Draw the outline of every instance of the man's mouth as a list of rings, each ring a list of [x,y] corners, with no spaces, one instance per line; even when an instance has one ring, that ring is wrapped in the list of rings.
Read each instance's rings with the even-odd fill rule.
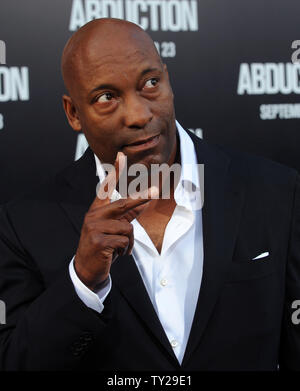
[[[158,143],[160,138],[160,134],[144,139],[138,140],[134,142],[123,146],[124,149],[128,149],[137,151],[140,150],[147,149],[155,147]]]

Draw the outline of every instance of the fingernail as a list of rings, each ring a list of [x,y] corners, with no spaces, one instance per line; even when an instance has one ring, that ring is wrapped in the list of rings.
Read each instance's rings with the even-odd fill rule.
[[[120,168],[123,168],[124,164],[125,166],[125,161],[126,157],[125,154],[121,153],[123,152],[118,152],[117,159],[118,157],[118,163]]]

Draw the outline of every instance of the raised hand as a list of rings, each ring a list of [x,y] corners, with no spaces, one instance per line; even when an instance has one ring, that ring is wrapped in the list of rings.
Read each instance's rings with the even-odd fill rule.
[[[121,175],[124,168],[125,155],[119,151],[115,163],[115,172],[112,170],[101,184],[96,197],[85,216],[81,232],[79,244],[75,256],[74,265],[77,275],[88,288],[95,291],[99,285],[108,278],[112,262],[120,255],[130,254],[134,243],[132,220],[136,218],[143,210],[148,202],[158,194],[158,189],[154,187],[148,189],[145,193],[141,193],[137,199],[135,194],[135,196],[122,199],[111,203],[110,197]]]

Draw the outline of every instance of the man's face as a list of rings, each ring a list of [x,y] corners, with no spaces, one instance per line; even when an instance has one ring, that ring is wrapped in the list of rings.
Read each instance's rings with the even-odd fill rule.
[[[89,49],[80,65],[80,70],[73,88],[72,99],[75,106],[80,125],[92,149],[102,162],[113,164],[118,151],[122,151],[127,157],[128,166],[135,163],[142,163],[148,166],[152,163],[160,163],[169,162],[176,146],[176,132],[173,96],[166,67],[162,65],[156,51],[140,43],[132,42],[126,39],[121,42],[110,40],[104,49],[100,51],[97,45]]]

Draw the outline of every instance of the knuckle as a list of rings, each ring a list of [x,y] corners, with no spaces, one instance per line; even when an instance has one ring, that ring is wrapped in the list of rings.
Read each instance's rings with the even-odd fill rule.
[[[121,230],[124,234],[128,235],[132,235],[133,233],[133,225],[127,221],[125,219],[123,222],[122,220]]]
[[[127,207],[127,203],[125,199],[120,199],[118,202],[118,208],[120,212],[125,212]]]
[[[86,225],[85,223],[85,230],[87,234],[92,234],[94,233],[94,229],[93,225],[89,222],[88,221]]]
[[[128,237],[124,237],[121,242],[123,248],[126,248],[129,244],[129,238]]]
[[[91,244],[95,247],[99,246],[100,241],[99,239],[99,235],[93,234],[90,235],[90,240]]]
[[[107,249],[111,248],[111,242],[107,236],[103,236],[101,239],[101,247],[105,249]]]
[[[128,223],[128,231],[130,235],[132,235],[134,231],[133,225],[130,223]]]
[[[95,240],[96,237],[98,240],[99,234],[101,234],[97,228],[94,223],[90,222],[88,222],[84,227],[84,232],[85,236],[89,237],[93,240]]]
[[[114,238],[113,241],[109,241],[105,242],[105,248],[108,249],[113,249],[122,248],[126,247],[129,240],[128,239],[125,235],[124,237],[122,237]]]

